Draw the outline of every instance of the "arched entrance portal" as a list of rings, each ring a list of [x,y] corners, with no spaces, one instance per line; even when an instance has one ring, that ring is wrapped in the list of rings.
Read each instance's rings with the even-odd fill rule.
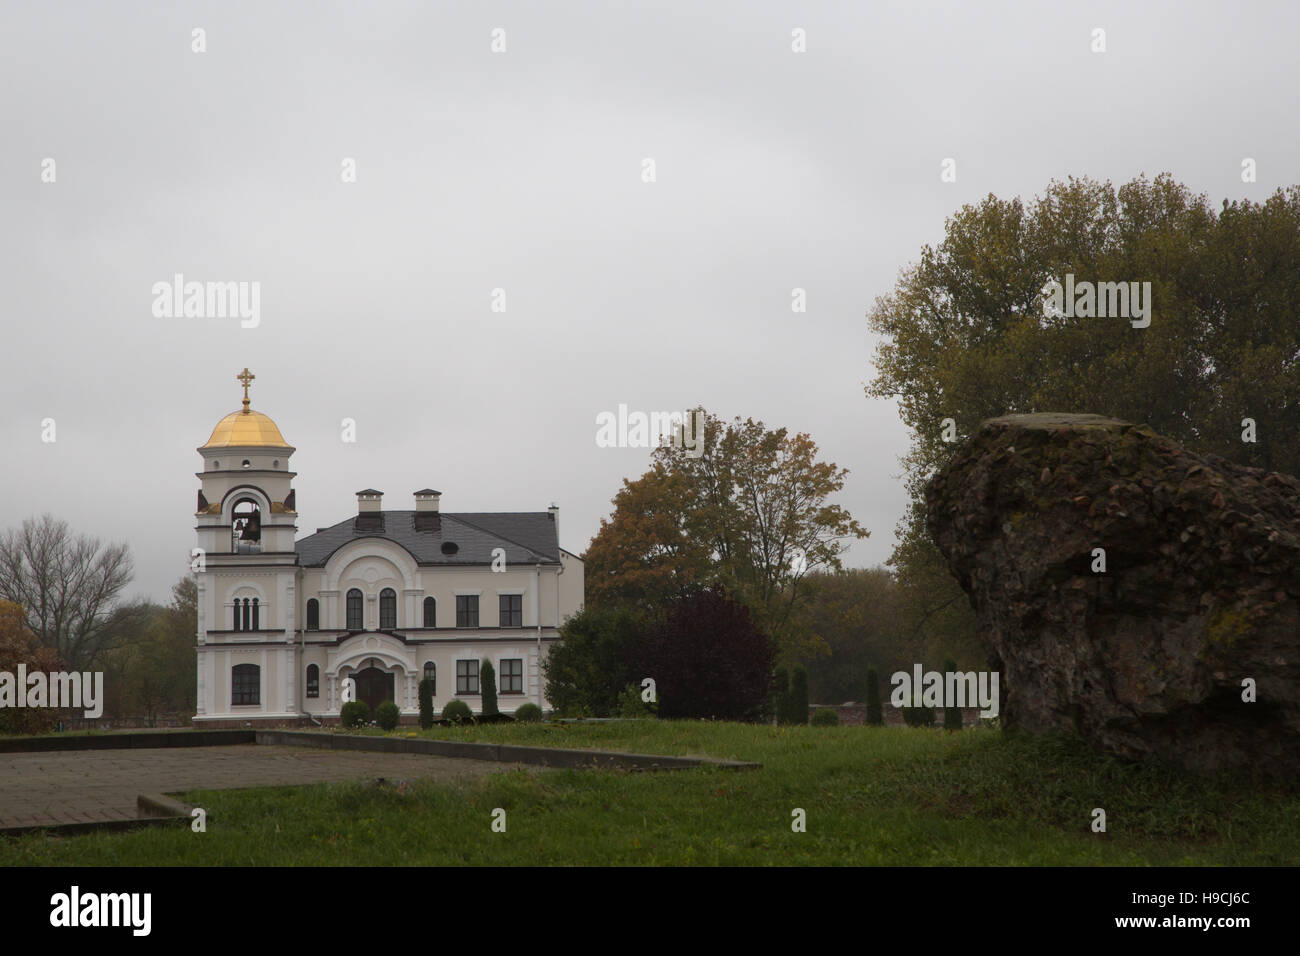
[[[395,700],[395,683],[393,674],[382,671],[376,667],[370,666],[355,672],[356,692],[356,699],[363,701],[370,707],[372,719],[379,704],[386,700]]]

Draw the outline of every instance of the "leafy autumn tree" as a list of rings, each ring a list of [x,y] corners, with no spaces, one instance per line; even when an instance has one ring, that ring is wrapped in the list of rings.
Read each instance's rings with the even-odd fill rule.
[[[1142,177],[1118,188],[1085,178],[1051,183],[1043,196],[1029,203],[992,196],[951,216],[939,247],[924,247],[917,262],[905,269],[892,293],[877,300],[868,321],[879,337],[869,396],[896,399],[914,442],[904,462],[912,505],[898,528],[901,542],[891,561],[900,570],[909,622],[920,631],[944,630],[948,653],[969,652],[974,616],[925,534],[921,489],[957,445],[944,439],[944,419],[952,419],[958,437],[969,435],[983,418],[1018,412],[1051,411],[1094,412],[1143,423],[1202,452],[1213,452],[1238,463],[1294,473],[1300,470],[1300,221],[1300,186],[1277,192],[1263,203],[1225,203],[1217,215],[1205,196],[1195,196],[1165,173],[1151,182]],[[1070,274],[1078,281],[1151,282],[1150,325],[1136,329],[1126,317],[1069,317],[1045,309],[1047,283]],[[1256,442],[1242,442],[1245,418],[1255,421]]]
[[[27,673],[40,672],[48,673],[65,670],[62,662],[51,648],[43,646],[27,626],[27,614],[21,606],[0,598],[0,670],[14,675],[16,692],[23,693],[28,689],[16,685],[19,664],[25,664]],[[0,709],[0,733],[17,734],[41,733],[53,728],[59,716],[59,710],[41,707],[36,708],[7,706]]]
[[[846,539],[868,535],[843,508],[826,500],[841,489],[848,470],[817,460],[817,446],[807,434],[767,429],[762,422],[737,418],[729,425],[699,409],[703,422],[702,453],[695,453],[683,438],[660,446],[652,454],[652,469],[636,481],[627,481],[615,499],[613,518],[604,521],[584,557],[590,604],[628,604],[656,616],[666,601],[682,598],[697,585],[720,585],[753,610],[759,626],[790,652],[817,652],[821,645],[797,613],[801,605],[800,582],[811,569],[840,567]]]
[[[901,612],[899,590],[892,573],[884,568],[809,573],[805,581],[810,597],[807,612],[808,626],[826,644],[829,654],[805,660],[812,698],[825,704],[859,699],[868,668],[878,664],[888,673],[910,665],[916,657],[899,618]]]
[[[915,662],[931,659],[935,647],[975,669],[985,666],[986,656],[978,646],[965,646],[952,640],[953,630],[941,612],[929,618],[943,623],[931,633],[916,626],[921,614],[913,601],[917,594],[901,585],[896,574],[884,567],[811,572],[804,581],[809,599],[805,614],[810,629],[825,643],[829,653],[803,661],[808,673],[811,699],[824,702],[860,700],[868,669],[875,667],[887,674],[911,669]],[[958,592],[962,608],[966,605],[964,593]]]
[[[125,650],[127,682],[125,705],[132,711],[132,716],[144,716],[149,727],[156,726],[157,715],[166,709],[167,677],[161,658],[165,648],[161,620],[156,620],[143,641]]]
[[[127,706],[136,714],[147,717],[151,726],[160,713],[194,714],[196,686],[195,678],[196,668],[197,587],[193,578],[185,575],[173,587],[171,605],[157,609],[142,641],[124,648],[126,655]]]
[[[659,716],[666,718],[705,718],[744,721],[761,721],[767,705],[772,678],[774,650],[766,635],[760,630],[748,607],[728,597],[721,587],[715,586],[673,601],[638,653],[639,671],[655,680]]]
[[[583,557],[587,607],[629,606],[653,613],[664,601],[685,595],[709,574],[708,552],[691,535],[684,507],[690,488],[687,477],[656,461],[649,472],[634,481],[626,481],[613,500],[614,519],[602,519],[600,529]]]

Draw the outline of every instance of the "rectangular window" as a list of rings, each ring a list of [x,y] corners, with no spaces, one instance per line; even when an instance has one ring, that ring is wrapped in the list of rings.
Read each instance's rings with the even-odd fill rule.
[[[457,695],[473,695],[479,693],[479,660],[458,660],[456,664],[457,670]]]
[[[457,627],[468,627],[477,628],[479,624],[479,595],[457,595],[456,599],[457,615]]]
[[[513,595],[501,594],[499,598],[499,627],[522,627],[522,595]]]
[[[501,694],[523,694],[523,676],[522,659],[504,659],[500,662],[501,676],[500,674]]]

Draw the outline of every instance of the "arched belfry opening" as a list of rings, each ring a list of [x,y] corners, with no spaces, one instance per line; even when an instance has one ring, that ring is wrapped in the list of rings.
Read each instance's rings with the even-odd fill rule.
[[[231,552],[240,554],[259,553],[261,549],[261,514],[259,506],[255,499],[245,498],[236,503],[232,511],[231,531],[232,535]]]

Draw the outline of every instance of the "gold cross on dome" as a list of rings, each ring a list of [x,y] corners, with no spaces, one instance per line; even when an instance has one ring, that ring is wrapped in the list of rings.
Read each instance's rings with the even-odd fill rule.
[[[251,381],[255,380],[255,376],[249,372],[246,366],[241,373],[237,374],[236,378],[243,383],[244,392],[243,403],[245,411],[248,411],[250,403],[248,392],[249,385]]]

